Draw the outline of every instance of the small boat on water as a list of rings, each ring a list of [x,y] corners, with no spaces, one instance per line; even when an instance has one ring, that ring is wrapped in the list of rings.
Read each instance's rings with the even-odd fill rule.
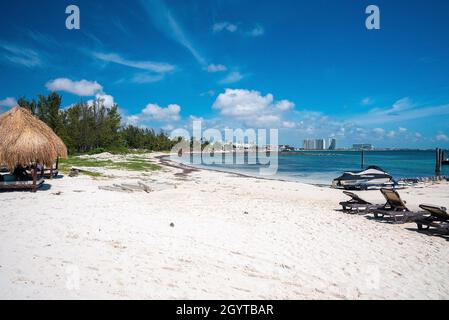
[[[391,175],[384,170],[379,167],[375,166],[371,166],[366,169],[359,171],[350,172],[352,171],[345,172],[341,177],[335,178],[332,185],[334,188],[351,189],[367,190],[368,189],[378,188],[390,186],[394,186],[395,183]]]

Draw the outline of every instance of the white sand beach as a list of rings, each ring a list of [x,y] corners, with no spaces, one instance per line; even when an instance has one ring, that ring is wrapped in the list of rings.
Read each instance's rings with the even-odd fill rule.
[[[105,172],[109,177],[94,178],[83,175],[46,181],[49,186],[35,192],[0,192],[0,299],[7,299],[319,299],[449,299],[449,238],[417,232],[416,224],[396,225],[339,212],[339,202],[346,199],[341,191],[293,182],[265,180],[205,170],[184,171],[174,166],[163,165],[163,170],[145,173],[109,169]],[[449,183],[442,182],[399,191],[410,207],[417,210],[420,203],[428,203],[449,207]],[[140,181],[151,187],[153,192],[122,192],[101,190],[97,187],[121,183],[135,184]],[[362,197],[377,203],[384,202],[379,190],[360,193]],[[160,154],[146,154],[156,163]]]

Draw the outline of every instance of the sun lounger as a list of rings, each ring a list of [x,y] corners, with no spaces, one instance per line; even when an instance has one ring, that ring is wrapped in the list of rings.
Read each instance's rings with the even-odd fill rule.
[[[415,221],[424,217],[425,212],[421,211],[417,212],[412,211],[407,208],[405,201],[403,201],[397,191],[392,189],[386,189],[382,188],[381,191],[387,202],[386,204],[380,207],[370,210],[371,213],[373,213],[375,218],[384,218],[387,216],[393,218],[395,223],[402,223],[411,222]]]
[[[432,205],[421,204],[420,208],[431,214],[430,216],[420,219],[416,221],[418,229],[421,230],[429,230],[431,227],[436,229],[441,232],[449,233],[449,214],[446,208]]]
[[[351,200],[340,202],[340,206],[341,205],[344,212],[349,213],[365,214],[368,213],[370,208],[373,208],[373,204],[361,198],[356,194],[351,192],[345,191],[343,191],[343,193],[351,198]]]
[[[34,192],[43,185],[45,179],[41,178],[35,181],[35,184],[33,180],[25,181],[1,181],[0,184],[0,191],[5,190],[29,190]]]

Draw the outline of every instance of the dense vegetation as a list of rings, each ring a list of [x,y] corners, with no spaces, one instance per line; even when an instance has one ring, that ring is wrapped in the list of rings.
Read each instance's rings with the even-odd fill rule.
[[[129,149],[146,149],[154,151],[161,151],[170,150],[176,142],[169,139],[168,135],[164,132],[157,133],[152,129],[141,128],[130,125],[123,126],[121,123],[121,118],[117,105],[110,108],[104,106],[103,100],[97,100],[92,103],[81,102],[65,109],[61,109],[61,96],[54,92],[47,96],[38,95],[37,99],[29,100],[22,98],[17,101],[19,105],[29,110],[40,119],[53,129],[58,136],[64,141],[68,149],[71,154],[82,153],[95,153],[104,151],[119,152],[125,152]]]

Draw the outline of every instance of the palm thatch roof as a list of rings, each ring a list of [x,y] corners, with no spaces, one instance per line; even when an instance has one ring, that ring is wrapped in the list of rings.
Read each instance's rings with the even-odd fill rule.
[[[61,139],[43,122],[35,117],[26,109],[17,106],[5,113],[0,115],[0,164],[6,164],[11,171],[19,165],[26,166],[37,163],[42,164],[48,167],[52,166],[58,157],[67,158],[67,148]]]

